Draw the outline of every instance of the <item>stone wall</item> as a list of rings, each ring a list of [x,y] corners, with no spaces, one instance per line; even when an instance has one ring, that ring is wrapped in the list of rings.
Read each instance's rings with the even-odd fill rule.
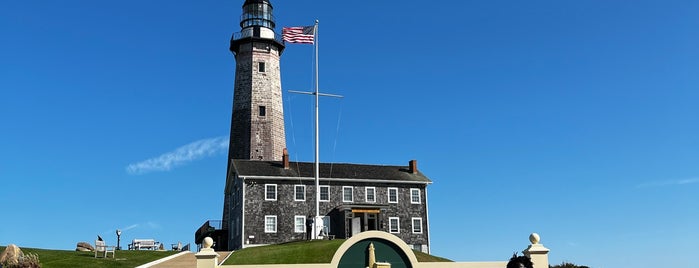
[[[236,55],[236,70],[230,141],[229,159],[280,160],[282,155],[282,150],[286,147],[283,116],[283,109],[280,74],[280,51],[273,41],[261,39],[251,39],[251,43],[241,44]],[[264,70],[261,70],[260,63],[264,63]],[[264,106],[264,116],[260,111]]]
[[[491,261],[469,262],[418,262],[416,257],[409,245],[404,243],[399,237],[383,232],[370,231],[359,234],[344,242],[336,251],[330,263],[306,264],[280,264],[258,265],[223,265],[219,266],[211,265],[205,268],[213,268],[217,267],[226,268],[234,268],[238,267],[253,268],[309,267],[320,268],[331,268],[342,267],[342,263],[343,257],[351,255],[352,246],[362,243],[367,240],[373,240],[380,239],[385,240],[387,244],[391,244],[395,245],[395,252],[405,255],[407,260],[405,263],[395,262],[395,266],[405,267],[426,268],[501,268],[506,266],[507,261]],[[534,268],[547,268],[548,260],[548,249],[544,248],[538,241],[533,241],[530,235],[530,240],[532,243],[525,252],[532,248],[540,248],[546,250],[539,250],[534,252],[530,252],[532,259],[537,259],[538,261],[534,263]],[[382,251],[375,253],[379,256],[375,259],[381,259]],[[360,256],[360,260],[368,260],[368,256]],[[465,252],[465,256],[469,256],[469,252]],[[370,251],[367,251],[366,255],[370,255]]]

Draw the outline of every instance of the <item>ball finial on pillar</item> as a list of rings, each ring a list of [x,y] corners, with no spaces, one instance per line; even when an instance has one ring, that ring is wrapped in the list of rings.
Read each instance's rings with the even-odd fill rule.
[[[210,237],[205,237],[203,240],[202,245],[203,243],[203,248],[207,248],[207,249],[212,247],[213,243],[213,239]]]
[[[531,244],[523,252],[525,256],[530,257],[534,264],[533,268],[549,268],[549,263],[548,256],[549,250],[544,245],[540,244],[540,236],[536,233],[532,233],[529,237]]]
[[[540,236],[536,233],[532,233],[529,237],[529,239],[532,245],[533,244],[539,244],[540,240]]]
[[[214,242],[213,239],[209,237],[205,237],[202,241],[202,248],[199,252],[195,254],[196,260],[196,268],[218,268],[218,260],[219,254],[217,253],[211,248]]]

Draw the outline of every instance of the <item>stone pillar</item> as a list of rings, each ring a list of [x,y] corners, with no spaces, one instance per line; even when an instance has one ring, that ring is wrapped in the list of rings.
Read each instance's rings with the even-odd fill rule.
[[[534,265],[532,266],[535,268],[548,268],[549,266],[548,255],[549,249],[545,248],[540,242],[540,236],[536,233],[532,233],[529,237],[531,244],[523,252],[524,255],[530,257]]]
[[[195,254],[197,261],[197,268],[216,268],[218,264],[218,259],[219,255],[210,247],[213,245],[213,239],[209,237],[204,238],[202,243],[203,247],[199,252]]]

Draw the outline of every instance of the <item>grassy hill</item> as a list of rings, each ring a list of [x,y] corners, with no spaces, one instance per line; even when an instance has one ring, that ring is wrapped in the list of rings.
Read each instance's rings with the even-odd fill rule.
[[[335,252],[345,240],[341,239],[330,240],[300,241],[266,246],[249,248],[234,252],[224,264],[228,265],[253,264],[289,264],[312,263],[330,263]],[[24,253],[33,253],[38,255],[43,268],[68,268],[79,267],[110,268],[135,267],[156,260],[178,253],[174,251],[140,251],[122,250],[116,252],[116,258],[94,258],[94,253],[63,250],[53,250],[26,248],[21,248]],[[451,262],[451,260],[426,254],[418,251],[414,251],[419,262]],[[5,247],[0,247],[0,252],[4,251]]]
[[[330,263],[335,252],[345,240],[343,239],[329,240],[301,241],[257,247],[247,248],[235,252],[226,260],[225,265],[264,264],[290,264],[313,263]],[[421,252],[414,251],[419,262],[451,262],[451,260],[426,254]]]
[[[116,258],[107,258],[94,258],[94,252],[84,252],[61,250],[52,250],[25,248],[20,248],[26,254],[33,253],[38,255],[42,268],[69,268],[80,267],[109,268],[134,267],[178,253],[174,251],[139,251],[121,250],[116,252]],[[0,247],[0,252],[4,251],[5,247]]]

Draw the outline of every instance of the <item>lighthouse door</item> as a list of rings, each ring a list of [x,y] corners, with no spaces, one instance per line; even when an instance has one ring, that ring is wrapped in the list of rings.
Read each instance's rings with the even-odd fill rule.
[[[371,213],[369,214],[367,214],[367,231],[378,230],[377,218],[377,214]]]

